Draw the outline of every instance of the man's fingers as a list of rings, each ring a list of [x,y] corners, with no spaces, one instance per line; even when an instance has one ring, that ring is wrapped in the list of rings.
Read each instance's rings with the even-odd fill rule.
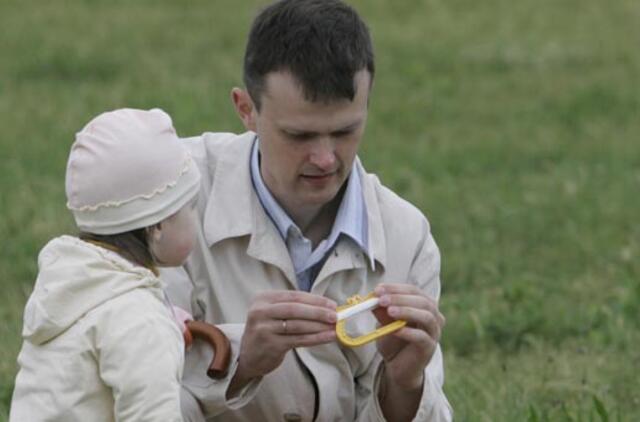
[[[428,309],[430,310],[437,309],[437,303],[431,299],[424,295],[402,294],[386,294],[380,297],[380,306],[387,306],[394,305],[401,306],[405,306],[423,309]]]
[[[383,307],[379,307],[377,308],[372,310],[372,312],[380,324],[385,325],[386,325],[394,321],[394,318],[390,317],[387,312],[387,309]]]
[[[288,348],[308,347],[330,343],[336,341],[336,334],[334,330],[329,330],[318,333],[302,335],[294,335],[283,337],[283,340],[287,342]]]
[[[305,320],[323,322],[329,324],[335,323],[337,319],[336,311],[331,309],[306,304],[294,303],[278,303],[266,305],[259,311],[261,316],[266,319],[291,320]]]
[[[408,307],[403,307],[393,306],[387,309],[389,315],[395,319],[406,320],[410,326],[415,327],[424,331],[436,342],[438,342],[440,338],[442,326],[438,316],[429,311],[425,310]]]
[[[322,333],[320,332],[335,330],[335,326],[332,324],[327,324],[315,321],[301,320],[292,319],[290,320],[281,320],[277,319],[272,321],[271,325],[272,327],[272,332],[282,335],[300,335]]]
[[[400,339],[410,343],[423,346],[420,348],[424,350],[426,355],[434,352],[432,351],[436,349],[437,342],[423,330],[416,328],[407,327],[403,327],[403,328],[391,334],[393,336]]]
[[[438,308],[438,303],[433,299],[423,294],[409,294],[405,293],[388,294],[386,293],[380,296],[380,306],[384,307],[397,306],[411,307],[430,311],[437,319],[440,326],[443,326],[445,322],[445,318]]]
[[[335,309],[337,305],[334,301],[325,297],[308,293],[306,292],[291,290],[278,290],[274,291],[270,291],[264,292],[256,296],[256,301],[259,301],[267,303],[301,303],[309,305],[323,307],[331,309]]]

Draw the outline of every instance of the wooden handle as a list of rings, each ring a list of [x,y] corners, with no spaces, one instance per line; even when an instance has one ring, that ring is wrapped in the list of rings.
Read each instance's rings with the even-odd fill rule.
[[[211,345],[214,351],[214,356],[207,371],[207,375],[211,378],[216,379],[223,378],[227,375],[231,354],[230,342],[224,333],[214,325],[201,321],[191,321],[185,322],[188,329],[194,337],[205,341]]]

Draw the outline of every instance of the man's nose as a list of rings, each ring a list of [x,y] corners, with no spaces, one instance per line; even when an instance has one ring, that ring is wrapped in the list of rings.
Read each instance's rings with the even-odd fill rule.
[[[310,157],[311,164],[324,171],[333,171],[335,168],[336,158],[334,142],[328,137],[324,137],[317,140],[313,146]]]

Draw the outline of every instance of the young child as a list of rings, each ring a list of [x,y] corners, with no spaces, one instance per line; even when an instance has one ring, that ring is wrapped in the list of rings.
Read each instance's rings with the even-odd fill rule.
[[[25,308],[22,349],[18,358],[20,369],[16,379],[10,414],[10,421],[180,421],[180,384],[183,363],[184,341],[165,298],[155,266],[180,266],[192,250],[195,240],[195,200],[199,187],[199,171],[177,137],[169,115],[158,109],[149,110],[121,109],[99,115],[77,134],[69,156],[66,175],[67,204],[81,232],[80,237],[62,236],[54,239],[45,246],[38,256],[39,273],[34,290]]]

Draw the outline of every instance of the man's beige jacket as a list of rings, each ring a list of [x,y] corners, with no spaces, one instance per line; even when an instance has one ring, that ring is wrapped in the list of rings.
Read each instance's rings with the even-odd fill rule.
[[[275,289],[297,289],[293,265],[282,237],[265,212],[253,188],[250,173],[250,152],[256,134],[249,132],[242,135],[207,133],[200,137],[184,139],[201,171],[203,178],[198,207],[202,219],[197,246],[185,267],[190,280],[176,272],[163,274],[169,294],[177,305],[190,308],[195,317],[219,325],[231,337],[235,359],[242,330],[251,301],[258,292]],[[190,395],[183,396],[183,412],[188,420],[199,420],[189,414],[198,408],[191,397],[198,399],[199,407],[210,420],[231,421],[252,421],[313,420],[322,421],[384,421],[377,398],[383,364],[374,342],[356,349],[334,343],[290,351],[279,368],[246,388],[239,397],[225,400],[225,393],[236,366],[225,380],[213,381],[202,375],[211,353],[196,346],[188,353],[183,384]],[[360,173],[368,220],[368,234],[371,256],[367,256],[347,237],[340,238],[314,282],[311,293],[328,297],[342,305],[349,296],[369,294],[380,282],[409,283],[419,286],[427,295],[437,299],[440,293],[440,254],[430,232],[429,223],[419,210],[380,184],[376,176],[366,173],[357,159],[354,169]],[[443,391],[443,364],[441,352],[438,348],[426,370],[423,395],[416,421],[451,421],[451,410]],[[376,323],[371,319],[356,321],[357,331],[371,331]]]

